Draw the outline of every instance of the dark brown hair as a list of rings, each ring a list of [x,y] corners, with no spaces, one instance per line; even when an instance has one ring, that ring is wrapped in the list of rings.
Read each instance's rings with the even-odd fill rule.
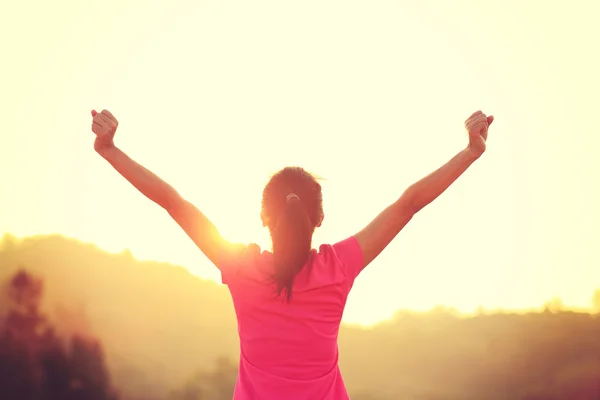
[[[290,301],[292,297],[293,282],[295,277],[309,261],[311,255],[313,230],[319,226],[323,218],[322,196],[321,187],[315,177],[300,167],[286,167],[271,177],[264,189],[262,201],[262,215],[270,231],[273,246],[274,268],[273,279],[277,286],[276,292],[278,297],[285,292],[286,299]]]

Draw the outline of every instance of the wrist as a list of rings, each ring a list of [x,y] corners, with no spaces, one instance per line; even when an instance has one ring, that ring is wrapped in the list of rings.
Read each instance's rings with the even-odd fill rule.
[[[471,147],[472,146],[467,146],[467,148],[463,151],[465,155],[470,162],[473,162],[477,160],[484,153],[480,151]]]
[[[113,154],[117,149],[113,144],[105,146],[96,149],[96,151],[99,155],[105,159],[111,158],[110,157],[112,153]]]

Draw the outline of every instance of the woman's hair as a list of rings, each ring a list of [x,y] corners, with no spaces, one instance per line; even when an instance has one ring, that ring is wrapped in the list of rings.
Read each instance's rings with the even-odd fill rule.
[[[275,268],[273,278],[277,286],[277,297],[285,292],[287,301],[291,300],[293,283],[295,277],[309,260],[312,248],[312,236],[315,228],[320,225],[323,218],[322,196],[321,187],[315,177],[300,167],[286,167],[271,177],[264,189],[262,201],[262,216],[270,231],[273,247],[274,264]]]

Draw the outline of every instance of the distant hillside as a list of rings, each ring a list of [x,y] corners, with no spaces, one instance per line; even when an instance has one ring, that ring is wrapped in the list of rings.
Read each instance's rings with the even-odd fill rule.
[[[69,334],[88,333],[102,341],[113,382],[125,398],[164,399],[173,390],[188,387],[172,399],[195,399],[188,386],[196,379],[213,379],[196,373],[217,366],[217,373],[227,375],[225,386],[230,385],[235,373],[227,364],[214,364],[223,357],[236,361],[238,356],[237,328],[230,298],[225,287],[193,276],[181,267],[163,263],[137,261],[129,253],[109,254],[94,246],[58,236],[32,237],[20,241],[7,236],[0,243],[0,282],[5,282],[22,267],[45,282],[44,309],[60,332]],[[600,392],[600,319],[594,315],[555,310],[521,315],[499,314],[460,318],[442,309],[423,314],[398,313],[394,319],[370,329],[344,326],[340,334],[341,367],[353,399],[475,400],[513,399],[518,400],[593,400]],[[220,400],[216,394],[209,399]]]
[[[102,339],[106,349],[108,363],[118,386],[120,376],[130,389],[133,383],[149,388],[151,392],[169,387],[183,381],[201,367],[209,367],[219,357],[225,356],[238,359],[237,327],[231,301],[227,289],[211,281],[202,280],[190,274],[182,267],[157,262],[137,261],[128,252],[117,255],[105,252],[94,246],[58,236],[31,237],[19,242],[4,239],[0,252],[0,280],[4,281],[21,267],[44,280],[46,289],[45,304],[46,312],[64,329],[87,329]]]

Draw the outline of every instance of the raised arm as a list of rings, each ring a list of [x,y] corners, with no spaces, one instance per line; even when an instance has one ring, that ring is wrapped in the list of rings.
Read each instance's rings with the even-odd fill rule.
[[[232,252],[240,247],[223,239],[213,223],[191,203],[182,198],[176,190],[152,172],[136,162],[115,146],[113,140],[118,124],[116,119],[107,109],[99,113],[92,111],[93,122],[92,130],[96,135],[94,147],[98,154],[106,160],[128,181],[145,196],[166,210],[205,255],[217,266],[219,257],[228,252]]]
[[[375,259],[407,224],[415,214],[441,195],[451,184],[467,170],[469,166],[481,156],[485,150],[489,124],[493,123],[493,118],[478,111],[466,120],[465,126],[469,134],[469,146],[457,154],[449,161],[437,170],[407,188],[400,198],[382,212],[370,223],[365,228],[355,235],[363,254],[363,268]]]

